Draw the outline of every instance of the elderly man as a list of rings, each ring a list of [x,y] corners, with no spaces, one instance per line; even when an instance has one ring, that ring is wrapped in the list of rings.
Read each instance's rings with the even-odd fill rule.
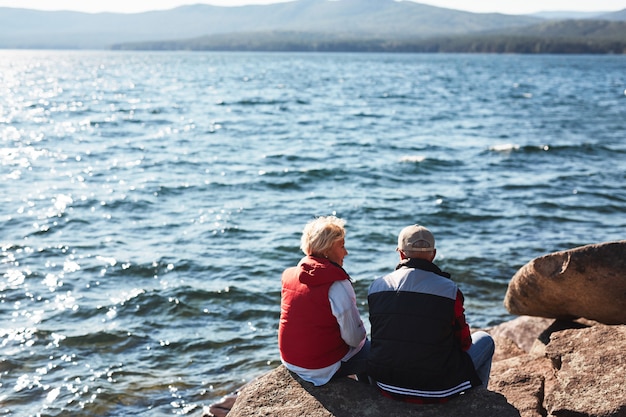
[[[371,328],[371,349],[368,362],[368,373],[385,396],[404,401],[420,403],[442,402],[475,386],[487,386],[495,346],[492,338],[485,332],[476,332],[472,336],[464,315],[463,295],[448,273],[442,271],[433,262],[436,252],[434,235],[426,228],[419,225],[412,225],[403,229],[399,235],[397,249],[401,259],[395,271],[374,281],[369,290],[368,298]]]

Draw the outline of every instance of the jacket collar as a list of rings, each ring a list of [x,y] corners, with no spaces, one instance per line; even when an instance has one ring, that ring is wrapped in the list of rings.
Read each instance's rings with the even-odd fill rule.
[[[441,270],[438,266],[433,263],[423,259],[415,258],[407,258],[409,259],[404,259],[396,266],[396,270],[404,267],[407,268],[418,269],[431,272],[446,278],[450,278],[452,276],[446,272]]]

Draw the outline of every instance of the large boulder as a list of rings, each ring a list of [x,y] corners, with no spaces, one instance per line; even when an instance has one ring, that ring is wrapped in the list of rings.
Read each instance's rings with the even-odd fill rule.
[[[513,314],[562,319],[570,319],[582,317],[606,324],[626,324],[626,240],[585,246],[565,251],[552,253],[532,260],[517,271],[509,283],[504,302],[506,308]]]

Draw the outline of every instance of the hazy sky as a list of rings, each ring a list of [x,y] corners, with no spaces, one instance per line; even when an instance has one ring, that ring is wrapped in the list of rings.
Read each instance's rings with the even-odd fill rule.
[[[161,9],[167,9],[183,5],[201,3],[224,6],[233,6],[251,4],[263,4],[283,2],[292,0],[140,0],[6,0],[0,0],[0,7],[8,7],[31,8],[45,10],[72,10],[88,12],[100,12],[104,11],[129,13]],[[475,12],[497,12],[511,14],[520,14],[544,11],[615,11],[626,8],[626,0],[529,0],[519,1],[485,0],[420,0],[419,3]]]

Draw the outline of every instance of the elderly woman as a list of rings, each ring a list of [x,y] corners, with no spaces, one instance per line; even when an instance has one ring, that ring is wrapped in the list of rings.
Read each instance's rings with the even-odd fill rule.
[[[334,216],[318,217],[306,225],[301,238],[301,248],[306,256],[294,267],[288,268],[283,272],[282,279],[281,311],[278,340],[282,363],[291,371],[317,386],[325,384],[334,377],[356,375],[359,380],[367,382],[365,371],[370,344],[356,304],[356,296],[349,276],[342,267],[344,258],[348,253],[345,247],[345,221]]]

